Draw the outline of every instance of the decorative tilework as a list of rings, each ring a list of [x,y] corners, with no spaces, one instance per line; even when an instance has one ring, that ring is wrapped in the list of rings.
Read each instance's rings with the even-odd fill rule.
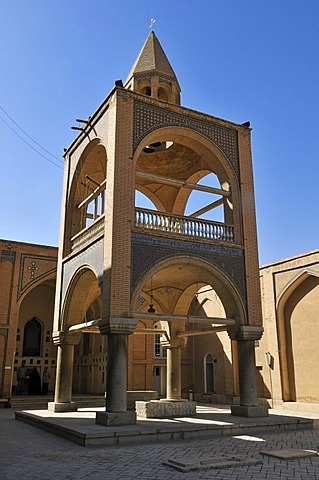
[[[189,114],[185,115],[170,111],[166,108],[162,108],[148,104],[135,100],[134,103],[134,151],[138,144],[146,135],[155,130],[162,127],[176,126],[189,128],[198,132],[214,142],[224,153],[229,160],[239,179],[238,141],[236,129],[219,126],[212,121],[201,120],[190,116]]]
[[[155,264],[171,257],[183,256],[187,255],[208,262],[220,270],[230,281],[241,295],[244,305],[246,305],[246,296],[245,277],[244,254],[242,250],[214,245],[206,245],[193,242],[189,243],[172,240],[162,239],[134,234],[132,237],[132,272],[131,283],[133,291],[141,277]]]
[[[155,75],[151,72],[152,73],[147,73],[147,72],[145,73],[140,73],[142,74],[136,73],[135,72],[134,77],[137,79],[144,79],[153,77]],[[175,78],[172,76],[165,74],[161,73],[157,73],[157,77],[158,76],[162,79],[168,80],[168,81],[172,82],[176,82],[176,78]]]
[[[22,254],[21,258],[19,280],[17,299],[27,290],[32,283],[39,280],[56,271],[57,265],[57,259],[54,257],[34,255],[28,255]]]
[[[16,253],[14,251],[4,250],[2,251],[1,252],[1,261],[8,260],[14,263],[16,255]]]

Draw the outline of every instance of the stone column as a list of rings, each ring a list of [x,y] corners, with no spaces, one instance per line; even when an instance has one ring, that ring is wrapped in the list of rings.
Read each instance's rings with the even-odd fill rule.
[[[71,334],[64,332],[53,332],[53,343],[58,346],[57,353],[57,366],[56,381],[54,402],[48,402],[48,410],[52,412],[60,412],[77,411],[77,405],[72,400],[72,388],[73,370],[74,346],[79,343],[82,334]]]
[[[256,369],[255,354],[255,340],[260,339],[262,335],[263,329],[262,327],[252,326],[243,326],[239,327],[232,327],[229,330],[229,334],[232,340],[237,340],[238,344],[238,362],[239,376],[240,398],[240,405],[232,405],[231,410],[232,414],[237,416],[252,417],[260,417],[268,415],[268,406],[258,406],[258,403]]]
[[[176,346],[171,344],[167,349],[167,400],[181,400],[181,345]]]
[[[108,337],[108,364],[107,369],[108,373],[107,378],[107,412],[126,412],[127,406],[127,335],[123,334],[110,334]]]
[[[100,330],[103,335],[108,335],[107,383],[107,388],[106,411],[96,413],[96,423],[108,426],[136,424],[136,414],[134,410],[127,411],[127,404],[127,337],[135,331],[137,321],[132,318],[109,318],[100,322],[99,326]]]

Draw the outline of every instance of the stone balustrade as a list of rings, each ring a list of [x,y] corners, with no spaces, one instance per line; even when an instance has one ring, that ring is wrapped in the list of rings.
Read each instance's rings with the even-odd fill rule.
[[[232,225],[189,217],[177,215],[172,215],[158,211],[136,208],[135,211],[135,227],[141,229],[154,230],[188,236],[200,237],[200,238],[230,242],[234,242],[234,229]]]

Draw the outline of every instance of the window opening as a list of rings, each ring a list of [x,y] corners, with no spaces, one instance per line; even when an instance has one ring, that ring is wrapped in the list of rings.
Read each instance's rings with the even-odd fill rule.
[[[154,357],[159,358],[166,358],[166,349],[163,348],[160,341],[161,335],[162,334],[155,334],[154,337]]]
[[[39,320],[35,317],[27,322],[24,329],[23,352],[23,356],[40,356],[41,354],[42,329],[42,326]]]

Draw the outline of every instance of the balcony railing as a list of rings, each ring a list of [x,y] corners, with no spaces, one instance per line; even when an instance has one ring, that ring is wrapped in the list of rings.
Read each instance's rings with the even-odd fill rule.
[[[195,218],[176,215],[171,215],[162,212],[137,208],[135,210],[135,227],[143,229],[153,230],[189,236],[199,237],[204,239],[217,240],[229,242],[234,242],[234,226]]]
[[[92,240],[96,238],[104,232],[104,225],[105,217],[106,216],[102,215],[93,223],[77,234],[71,239],[72,245],[72,250],[75,250],[85,245]]]

